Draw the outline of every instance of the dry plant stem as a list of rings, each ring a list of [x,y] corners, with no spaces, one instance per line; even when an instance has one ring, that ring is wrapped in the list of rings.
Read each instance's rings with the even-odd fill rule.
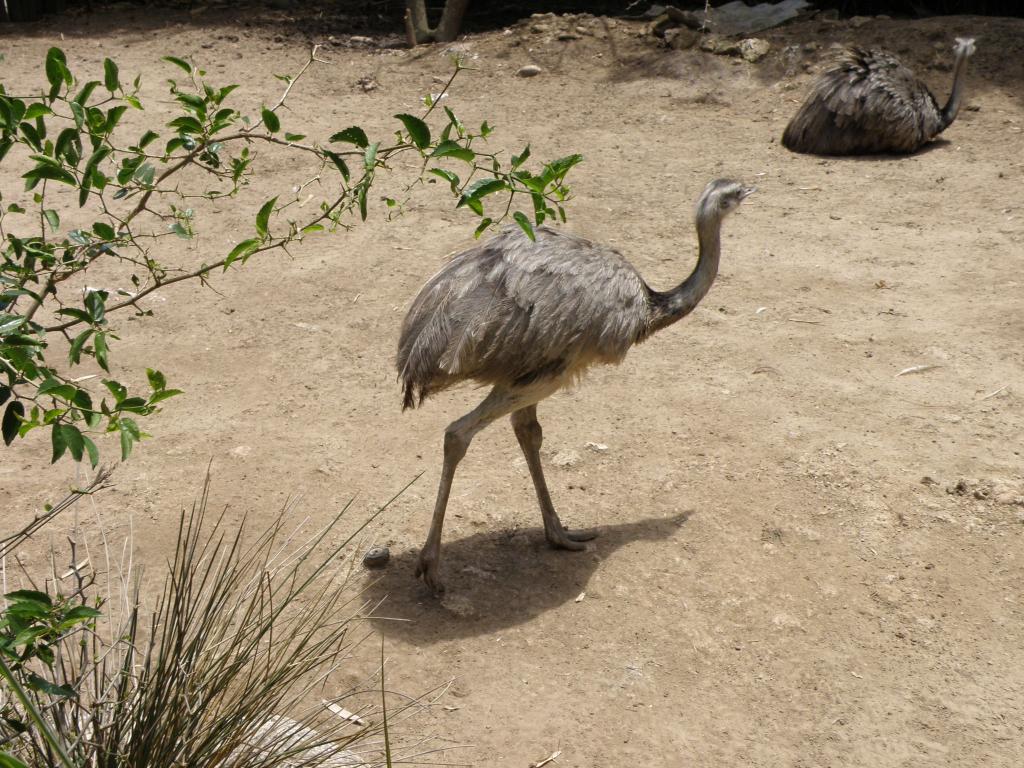
[[[84,488],[73,490],[60,501],[48,510],[35,516],[32,521],[21,529],[0,539],[0,559],[4,558],[11,553],[28,539],[38,530],[72,506],[82,498],[110,487],[108,481],[113,471],[112,467],[101,467],[96,473],[88,485]]]

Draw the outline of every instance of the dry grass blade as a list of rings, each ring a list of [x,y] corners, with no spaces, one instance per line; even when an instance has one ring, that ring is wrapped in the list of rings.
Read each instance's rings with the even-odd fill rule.
[[[894,377],[900,377],[906,375],[920,373],[939,368],[942,366],[935,364],[924,364],[909,367],[904,369],[897,373]]]
[[[183,765],[210,768],[301,768],[381,765],[401,758],[386,730],[398,717],[425,706],[420,700],[403,698],[393,704],[394,693],[383,690],[383,670],[378,670],[380,706],[342,708],[350,696],[366,702],[366,691],[352,691],[325,701],[322,689],[361,640],[351,636],[368,608],[343,578],[340,554],[370,521],[339,537],[338,526],[349,505],[309,540],[283,529],[287,514],[251,540],[244,525],[229,524],[224,514],[209,515],[210,483],[207,476],[200,500],[180,516],[177,540],[160,598],[148,621],[140,604],[140,579],[130,574],[119,583],[130,609],[102,633],[95,623],[61,640],[53,668],[35,670],[76,691],[75,696],[55,696],[40,689],[30,693],[76,765],[104,768],[176,768]],[[32,767],[53,764],[46,740],[31,732],[19,736],[0,720],[0,744]],[[371,716],[387,706],[387,719],[377,724]],[[102,572],[111,575],[121,572],[109,564]],[[0,707],[10,703],[0,690]],[[81,599],[91,600],[86,588]]]
[[[1005,385],[985,395],[977,400],[976,402],[984,401],[994,397],[1007,390],[1009,385]]]
[[[114,469],[107,467],[101,467],[87,486],[72,491],[56,504],[35,516],[29,523],[19,530],[0,539],[0,559],[6,557],[33,535],[37,531],[72,506],[82,498],[109,487],[109,479]]]

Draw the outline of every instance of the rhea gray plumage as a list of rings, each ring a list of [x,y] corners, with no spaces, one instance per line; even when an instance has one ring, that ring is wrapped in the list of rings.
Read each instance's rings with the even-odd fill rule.
[[[696,224],[700,249],[694,272],[674,289],[663,293],[650,288],[627,260],[614,249],[546,227],[537,228],[533,242],[518,228],[509,228],[490,240],[457,255],[423,286],[403,322],[398,348],[397,367],[404,386],[404,408],[413,407],[431,394],[462,381],[473,380],[493,387],[480,406],[451,424],[445,432],[443,470],[432,524],[416,570],[434,590],[442,589],[437,575],[443,519],[454,472],[475,434],[500,416],[509,415],[530,469],[543,516],[546,537],[554,547],[584,549],[581,542],[597,534],[565,531],[553,508],[540,465],[541,428],[536,419],[536,403],[582,375],[594,363],[620,363],[632,346],[690,313],[711,287],[719,268],[721,220],[754,190],[733,181],[716,179],[707,186],[697,203]]]
[[[957,116],[961,104],[966,63],[975,50],[974,39],[956,38],[953,87],[946,105],[941,108],[927,86],[893,55],[884,51],[852,47],[844,50],[835,65],[820,76],[802,105],[785,129],[782,140],[783,146],[795,152],[823,155],[846,155],[890,153],[905,154],[914,152],[949,126]]]

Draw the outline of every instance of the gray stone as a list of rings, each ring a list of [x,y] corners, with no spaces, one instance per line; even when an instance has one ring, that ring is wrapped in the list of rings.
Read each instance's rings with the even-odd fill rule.
[[[390,561],[390,552],[387,546],[378,546],[372,548],[365,553],[363,559],[363,564],[368,568],[382,568]]]

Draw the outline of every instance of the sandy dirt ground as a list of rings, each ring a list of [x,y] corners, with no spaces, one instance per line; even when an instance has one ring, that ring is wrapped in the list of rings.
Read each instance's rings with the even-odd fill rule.
[[[116,357],[128,372],[156,363],[186,393],[148,423],[152,434],[94,506],[112,537],[133,530],[138,561],[161,568],[182,507],[191,503],[212,460],[215,504],[263,523],[275,519],[289,497],[312,530],[354,496],[353,525],[421,473],[363,540],[392,548],[389,568],[355,578],[396,622],[376,622],[390,658],[389,687],[414,693],[454,680],[447,695],[408,726],[467,746],[427,761],[522,768],[557,751],[565,768],[792,766],[1019,766],[1024,758],[1024,542],[1022,258],[1024,254],[1024,21],[959,16],[934,20],[802,21],[765,34],[773,51],[758,63],[701,52],[660,50],[638,22],[551,18],[466,37],[455,45],[477,68],[456,81],[449,102],[469,124],[486,118],[497,127],[491,145],[514,152],[530,141],[536,158],[581,152],[567,228],[619,247],[657,289],[676,284],[693,265],[692,203],[710,178],[731,175],[761,188],[726,225],[721,273],[711,293],[688,319],[540,406],[549,484],[565,523],[603,530],[583,554],[546,548],[527,468],[504,421],[479,434],[457,476],[446,528],[442,567],[449,594],[439,603],[412,576],[439,477],[442,429],[482,397],[470,386],[445,393],[403,414],[392,364],[402,310],[445,255],[470,243],[473,222],[433,188],[418,191],[404,217],[385,224],[380,204],[352,233],[310,240],[292,258],[261,258],[215,281],[216,292],[192,286],[171,287],[150,302],[153,319],[123,322]],[[0,27],[6,84],[37,85],[46,48],[62,45],[74,70],[98,72],[103,55],[116,57],[123,73],[143,72],[153,118],[161,115],[162,55],[194,56],[221,82],[240,82],[251,106],[279,93],[271,74],[297,70],[312,41],[326,43],[323,63],[292,97],[292,125],[316,137],[356,123],[384,135],[451,71],[445,47],[385,48],[268,11],[251,27],[226,17],[121,10],[104,19],[69,17],[27,27]],[[909,158],[822,159],[786,153],[777,140],[833,42],[880,44],[902,54],[943,101],[949,86],[952,38],[979,38],[968,76],[967,109],[933,148]],[[42,434],[4,455],[0,470],[5,525],[85,476],[66,463],[47,470],[48,438]],[[226,252],[249,217],[227,207],[203,221],[193,255]],[[254,193],[265,198],[298,179],[292,168],[270,159],[273,172]],[[379,648],[372,642],[335,684],[339,689],[372,671]],[[527,81],[513,74],[528,62],[545,70]],[[357,82],[366,76],[380,85],[367,93]],[[51,529],[57,542],[71,519]]]

